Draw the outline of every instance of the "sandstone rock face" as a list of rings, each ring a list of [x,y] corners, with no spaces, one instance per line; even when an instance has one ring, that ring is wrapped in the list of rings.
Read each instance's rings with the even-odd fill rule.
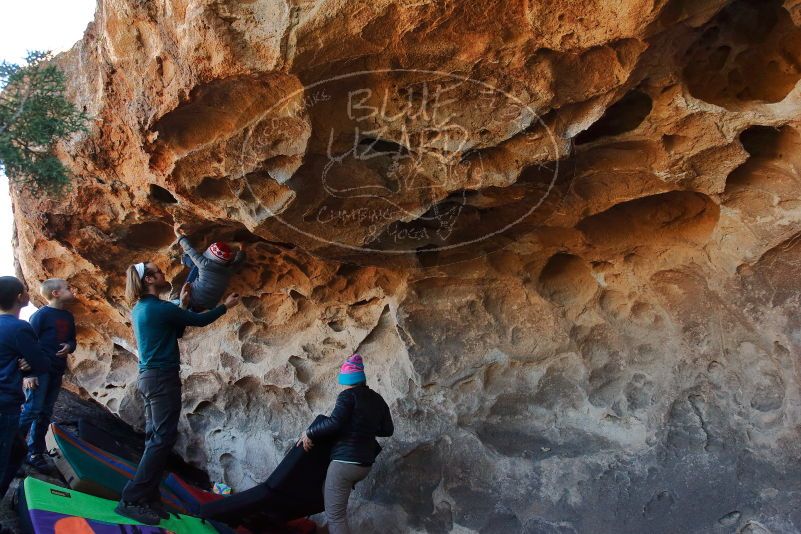
[[[801,383],[798,267],[801,263],[801,5],[793,0],[623,0],[619,2],[193,0],[102,0],[83,40],[58,59],[69,74],[73,98],[95,118],[90,132],[59,147],[77,182],[66,199],[43,199],[15,191],[19,267],[29,283],[51,276],[65,277],[79,290],[80,349],[70,367],[73,382],[128,422],[142,424],[141,402],[135,393],[136,355],[123,288],[126,265],[152,258],[174,279],[183,276],[170,225],[183,221],[199,248],[218,238],[247,244],[251,259],[231,288],[244,294],[243,305],[210,328],[194,329],[182,340],[184,405],[178,449],[187,459],[240,490],[264,479],[315,414],[333,407],[337,366],[352,351],[365,355],[370,384],[390,402],[397,430],[353,499],[352,518],[359,532],[798,532],[801,528]]]

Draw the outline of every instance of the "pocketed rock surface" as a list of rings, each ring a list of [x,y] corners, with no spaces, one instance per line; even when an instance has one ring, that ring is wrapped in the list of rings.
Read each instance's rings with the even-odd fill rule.
[[[56,200],[14,191],[18,267],[30,285],[50,276],[64,277],[77,289],[80,348],[69,366],[73,383],[127,422],[142,427],[142,405],[135,391],[137,357],[124,294],[124,271],[131,262],[152,259],[178,282],[184,275],[171,226],[183,222],[199,249],[216,239],[245,244],[250,260],[230,286],[244,301],[211,327],[190,329],[181,343],[184,392],[178,452],[239,491],[265,479],[315,414],[329,411],[335,400],[337,367],[352,351],[364,355],[370,384],[389,402],[397,429],[351,502],[352,523],[358,532],[596,533],[689,532],[785,533],[801,531],[801,349],[798,268],[801,263],[801,4],[793,0],[636,0],[575,2],[457,1],[101,0],[82,41],[57,59],[68,74],[70,96],[93,117],[89,131],[58,146],[59,155],[75,176],[72,192]]]

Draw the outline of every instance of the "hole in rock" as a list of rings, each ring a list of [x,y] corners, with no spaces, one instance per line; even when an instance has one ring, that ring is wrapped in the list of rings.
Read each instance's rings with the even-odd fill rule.
[[[243,361],[247,363],[259,363],[265,360],[269,354],[265,346],[260,343],[249,341],[242,344],[241,354]]]
[[[220,426],[225,420],[225,413],[212,402],[207,400],[200,401],[192,412],[185,415],[192,431],[200,434],[204,434],[211,429]]]
[[[329,329],[330,327],[333,331],[338,333],[344,331],[346,327],[344,321],[340,320],[336,320],[328,323]]]
[[[246,243],[254,246],[259,244],[267,246],[273,245],[280,246],[284,245],[280,243],[268,242],[256,234],[252,233],[240,223],[230,220],[222,224],[218,221],[211,222],[207,221],[204,222],[198,221],[198,226],[193,230],[191,238],[193,244],[198,250],[203,249],[213,242],[218,241],[228,242],[229,244],[238,243]],[[255,249],[250,253],[257,257],[259,251]]]
[[[175,239],[172,227],[167,223],[159,221],[149,221],[131,225],[127,230],[122,238],[126,245],[134,249],[160,249],[172,243]]]
[[[439,248],[432,244],[427,244],[416,248],[416,256],[420,265],[425,268],[435,266],[437,263],[437,257]]]
[[[759,217],[772,208],[777,199],[782,202],[798,202],[799,177],[797,169],[801,168],[801,137],[795,129],[789,126],[777,128],[764,126],[753,126],[741,132],[739,139],[744,149],[748,152],[750,157],[727,177],[724,200],[727,206],[734,206],[746,213]],[[759,200],[761,194],[763,198]]]
[[[679,150],[683,150],[683,147],[686,147],[691,141],[691,139],[685,136],[679,135],[662,135],[662,141],[666,150],[669,152],[673,152]]]
[[[313,376],[313,374],[307,363],[302,358],[293,355],[289,358],[289,362],[291,366],[295,369],[296,376],[299,381],[303,383],[308,383]]]
[[[593,276],[589,265],[581,258],[572,254],[560,253],[551,257],[541,272],[539,278],[540,292],[547,298],[562,305],[587,302],[594,294],[597,288],[597,282]]]
[[[263,242],[263,239],[256,235],[246,229],[237,229],[232,235],[230,241],[237,242],[254,243],[258,243]]]
[[[242,298],[242,302],[245,308],[252,311],[256,309],[261,303],[260,297],[254,296],[247,296]]]
[[[360,267],[356,264],[352,263],[342,263],[337,270],[337,275],[342,276],[348,276],[359,271]]]
[[[697,40],[688,51],[688,59],[683,75],[691,94],[701,100],[732,109],[741,107],[750,102],[778,102],[784,99],[801,77],[801,30],[795,26],[789,14],[778,0],[740,0],[731,3],[710,21]]]
[[[707,239],[716,226],[720,212],[719,206],[707,196],[701,193],[686,191],[673,191],[640,198],[618,204],[601,213],[584,218],[577,226],[595,246],[626,247],[635,247],[646,245],[653,247],[664,245],[690,242],[701,243]]]
[[[195,194],[204,199],[209,200],[214,200],[233,196],[230,188],[225,178],[219,178],[205,177],[194,190]]]
[[[363,306],[375,303],[379,300],[378,297],[371,297],[373,298],[360,300],[352,304],[352,307],[356,307]]]
[[[171,192],[164,188],[155,184],[150,184],[150,197],[158,202],[169,204],[173,204],[178,202]]]
[[[42,265],[47,273],[54,273],[61,272],[65,268],[66,264],[61,260],[57,258],[46,258],[42,260]]]
[[[243,390],[246,394],[251,395],[259,394],[258,393],[261,388],[262,384],[260,380],[253,376],[249,375],[245,376],[234,382],[234,386]]]
[[[752,126],[743,131],[740,135],[739,139],[745,150],[752,156],[774,157],[782,155],[777,151],[780,143],[781,131],[777,128],[766,126]]]
[[[131,382],[132,378],[136,376],[137,372],[138,360],[137,356],[125,348],[114,342],[111,363],[106,380],[109,386],[123,386]]]
[[[380,154],[396,154],[403,155],[408,154],[408,149],[402,145],[392,141],[378,138],[371,138],[367,137],[360,140],[359,144],[360,148],[360,153],[365,154],[369,153]]]
[[[292,300],[296,302],[299,302],[307,299],[307,297],[301,293],[293,289],[289,290],[289,295]]]
[[[244,341],[250,338],[257,329],[258,331],[258,326],[252,322],[246,322],[238,329],[238,338],[240,341]]]
[[[575,141],[577,145],[588,143],[606,137],[618,135],[636,129],[648,115],[652,108],[652,101],[650,96],[638,90],[632,90],[622,98],[607,109],[599,120],[594,123],[586,130],[576,136]]]

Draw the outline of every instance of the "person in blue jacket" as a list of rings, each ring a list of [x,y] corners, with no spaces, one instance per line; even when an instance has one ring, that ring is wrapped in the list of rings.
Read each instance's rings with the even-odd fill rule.
[[[29,323],[19,319],[20,310],[29,303],[29,295],[23,283],[14,276],[1,276],[0,281],[0,500],[4,496],[24,457],[22,454],[17,461],[11,461],[11,452],[15,441],[19,439],[20,407],[25,400],[22,385],[24,371],[35,375],[49,372],[50,360],[40,347],[33,329]]]
[[[177,438],[177,430],[181,407],[180,359],[178,341],[187,326],[205,326],[211,324],[239,302],[240,298],[236,293],[229,295],[223,303],[208,311],[197,313],[160,298],[171,287],[160,268],[150,261],[132,265],[127,269],[126,296],[132,307],[131,319],[139,355],[138,388],[144,400],[145,416],[146,446],[134,477],[123,489],[121,499],[115,510],[119,514],[146,524],[155,525],[168,516],[161,502],[159,487],[168,456]],[[188,283],[181,289],[180,302],[183,307],[189,306],[191,288]]]
[[[67,366],[67,356],[76,350],[77,343],[74,316],[67,308],[74,302],[74,297],[68,284],[64,279],[52,278],[42,283],[41,293],[49,302],[32,315],[29,321],[38,338],[41,347],[50,359],[50,372],[24,378],[23,387],[26,399],[20,419],[20,431],[23,436],[27,435],[28,456],[26,462],[38,470],[43,471],[47,470],[45,436],[61,387],[63,376]]]

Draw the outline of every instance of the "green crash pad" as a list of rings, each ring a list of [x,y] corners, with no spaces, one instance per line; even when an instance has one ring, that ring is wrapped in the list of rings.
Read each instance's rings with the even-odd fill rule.
[[[177,534],[219,534],[218,530],[209,523],[195,517],[173,514],[157,526],[151,527],[119,515],[114,512],[117,502],[96,497],[73,490],[50,484],[28,476],[24,481],[20,491],[19,512],[23,523],[29,531],[38,534],[57,534],[75,532],[93,532],[97,534],[124,533],[159,534],[171,532]]]

